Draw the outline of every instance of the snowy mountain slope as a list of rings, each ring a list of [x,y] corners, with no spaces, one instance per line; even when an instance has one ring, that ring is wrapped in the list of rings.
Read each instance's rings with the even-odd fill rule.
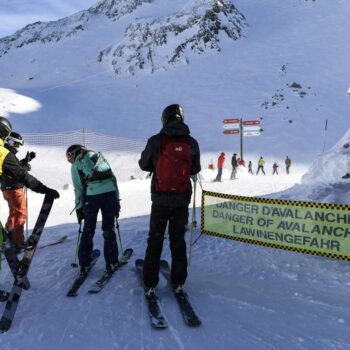
[[[2,39],[0,47],[8,52],[0,58],[0,75],[1,87],[13,89],[38,101],[43,107],[24,118],[10,115],[16,128],[24,132],[76,129],[80,127],[125,137],[145,139],[160,128],[160,115],[164,106],[175,101],[184,105],[187,123],[205,151],[238,151],[240,137],[222,135],[222,118],[241,117],[248,120],[262,118],[263,134],[258,137],[245,138],[244,149],[247,153],[284,158],[287,154],[293,159],[308,163],[322,151],[325,122],[328,118],[327,147],[335,143],[348,127],[349,104],[344,95],[349,81],[346,74],[349,60],[347,22],[350,6],[349,2],[320,0],[307,2],[298,0],[260,2],[256,0],[248,1],[173,1],[155,0],[145,2],[105,1],[62,21],[37,25],[41,30],[33,36],[21,33],[29,41],[36,37],[45,38],[58,33],[62,33],[62,40],[43,43],[35,42],[8,50],[9,37]],[[180,59],[190,64],[168,65],[172,50],[203,29],[203,23],[220,51],[207,48],[206,53],[199,55],[188,47]],[[219,21],[206,22],[202,15],[194,32],[188,29],[176,36],[171,31],[176,23],[204,14],[206,8],[220,8],[219,4],[226,4],[225,9],[230,8],[230,2],[239,12],[231,13],[226,10],[216,14]],[[143,31],[159,34],[161,27],[168,39],[166,45],[159,46],[148,37],[142,40]],[[109,57],[118,48],[130,48],[120,59]],[[233,41],[225,32],[226,28],[243,37]],[[145,59],[148,47],[152,48],[153,66]],[[135,75],[115,75],[114,68],[119,72],[134,71]],[[145,61],[143,70],[135,69],[135,63]],[[193,49],[204,48],[202,38]],[[110,48],[108,56],[100,54]],[[142,31],[131,31],[128,27],[137,28]],[[81,24],[84,30],[77,29]],[[216,28],[223,28],[217,33]]]
[[[299,184],[283,192],[274,194],[280,198],[295,200],[304,200],[316,202],[350,204],[350,181],[347,179],[342,179],[342,176],[350,172],[350,149],[348,146],[350,142],[350,128],[339,141],[325,154],[316,158],[302,178]]]

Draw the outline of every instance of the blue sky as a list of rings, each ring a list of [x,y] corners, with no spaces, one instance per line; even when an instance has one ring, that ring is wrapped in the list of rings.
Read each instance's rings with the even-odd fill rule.
[[[72,14],[81,10],[87,9],[92,5],[98,2],[98,0],[18,0],[0,0],[0,37],[12,34],[17,30],[30,23],[37,21],[46,21],[55,20]]]

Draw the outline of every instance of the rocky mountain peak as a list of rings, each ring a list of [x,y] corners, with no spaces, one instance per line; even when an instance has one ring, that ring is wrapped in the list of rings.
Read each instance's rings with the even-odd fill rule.
[[[110,18],[114,19],[114,20],[118,19],[126,14],[131,13],[138,7],[145,3],[151,3],[155,0],[104,0],[91,7],[89,10],[90,13],[95,14],[103,14]]]
[[[118,28],[117,35],[113,41],[113,26],[106,26],[110,32],[111,39],[109,46],[96,53],[97,61],[111,67],[115,74],[133,75],[141,71],[152,73],[158,70],[165,70],[180,63],[190,64],[192,55],[204,54],[210,51],[221,51],[223,40],[235,41],[241,37],[243,28],[248,25],[244,16],[232,3],[231,0],[194,0],[174,2],[168,1],[172,8],[168,10],[165,0],[103,0],[86,10],[56,21],[48,22],[38,22],[28,25],[15,33],[0,40],[0,58],[5,55],[11,50],[16,50],[29,45],[36,44],[43,45],[48,43],[53,44],[73,37],[77,42],[81,32],[88,31],[90,35],[90,42],[81,41],[81,46],[90,45],[96,26],[101,28],[107,19],[113,21]],[[97,31],[93,42],[97,48],[101,40]],[[143,17],[142,5],[149,5]],[[123,17],[123,22],[118,21]],[[78,51],[80,45],[76,45]]]
[[[166,70],[169,66],[181,63],[189,64],[191,54],[203,54],[210,50],[221,51],[220,34],[224,34],[234,42],[242,36],[242,30],[247,24],[245,17],[229,0],[196,0],[187,5],[185,9],[162,18],[146,19],[139,19],[128,25],[125,31],[123,42],[111,46],[100,52],[97,61],[111,64],[116,74],[129,74],[133,75],[142,70],[152,73],[158,70]]]

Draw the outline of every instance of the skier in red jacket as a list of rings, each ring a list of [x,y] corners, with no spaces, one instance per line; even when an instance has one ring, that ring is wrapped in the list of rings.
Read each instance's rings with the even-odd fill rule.
[[[221,182],[222,173],[224,165],[225,159],[225,154],[223,151],[218,158],[218,161],[217,165],[218,169],[218,173],[214,181],[215,182]]]

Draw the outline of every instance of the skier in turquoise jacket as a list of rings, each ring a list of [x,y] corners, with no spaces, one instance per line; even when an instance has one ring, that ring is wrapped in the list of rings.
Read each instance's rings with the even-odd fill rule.
[[[88,150],[83,145],[72,145],[67,149],[66,154],[67,160],[72,164],[71,169],[71,174],[74,187],[75,197],[75,206],[78,222],[80,225],[84,219],[83,229],[80,241],[78,252],[79,263],[82,274],[87,273],[88,268],[91,261],[91,256],[93,249],[93,239],[96,227],[98,213],[101,209],[102,217],[102,228],[104,240],[104,255],[107,272],[111,272],[118,263],[118,249],[114,227],[115,221],[119,216],[120,208],[118,187],[116,178],[105,158],[99,153]]]

